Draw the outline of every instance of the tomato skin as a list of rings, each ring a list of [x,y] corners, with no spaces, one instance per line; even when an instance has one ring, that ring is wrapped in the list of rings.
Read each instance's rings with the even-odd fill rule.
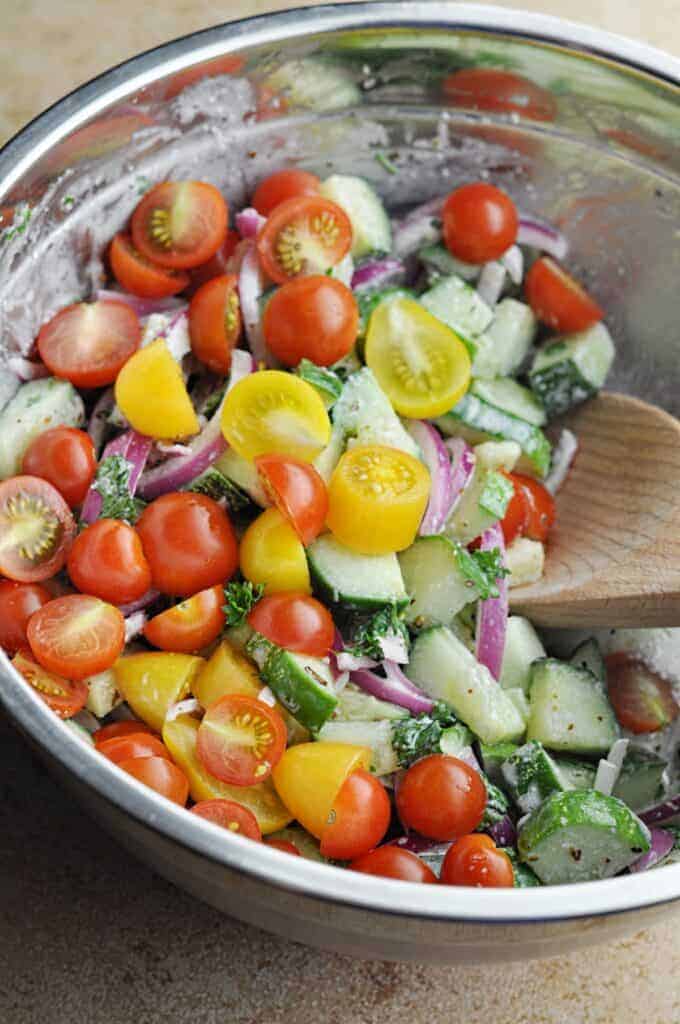
[[[519,474],[511,474],[514,483],[522,489],[526,498],[527,516],[524,527],[523,534],[533,540],[545,542],[556,518],[556,508],[555,501],[551,493],[538,481],[532,477]]]
[[[131,426],[141,434],[161,440],[172,440],[189,437],[199,432],[200,426],[179,365],[171,354],[165,339],[160,336],[134,354],[128,361],[116,378],[114,392],[117,405]]]
[[[280,454],[268,454],[256,457],[255,464],[266,491],[274,501],[278,509],[296,531],[303,545],[307,546],[323,531],[328,511],[328,494],[325,482],[313,466],[300,460]]]
[[[352,247],[352,226],[346,213],[336,204],[319,196],[304,196],[285,200],[275,207],[257,237],[257,248],[262,268],[274,282],[281,284],[301,274],[322,273],[339,262]]]
[[[462,186],[451,193],[446,200],[442,211],[444,240],[449,251],[460,260],[478,265],[496,259],[516,242],[519,221],[517,211],[511,198],[503,191],[485,181]]]
[[[222,827],[234,833],[255,841],[262,841],[262,834],[255,815],[246,807],[234,801],[223,799],[198,801],[191,809],[191,813]]]
[[[349,866],[351,870],[382,877],[397,879],[410,882],[430,884],[437,884],[437,877],[428,865],[413,852],[396,846],[387,844],[372,850],[363,856],[351,862]]]
[[[514,490],[513,495],[507,507],[505,515],[501,523],[505,544],[509,545],[517,538],[524,535],[529,517],[528,493],[521,485],[515,474],[503,471],[504,476],[512,482]]]
[[[320,838],[320,848],[323,856],[341,859],[353,859],[364,855],[381,841],[389,826],[391,814],[390,800],[382,783],[367,771],[358,768],[345,780],[334,801],[328,822]]]
[[[185,289],[189,283],[189,277],[187,273],[170,271],[154,265],[135,249],[128,234],[119,233],[114,236],[109,248],[109,260],[114,277],[125,291],[137,296],[147,298],[161,298],[173,295]]]
[[[124,720],[105,725],[95,732],[92,737],[96,747],[110,739],[145,733],[155,735],[150,727],[143,722],[135,720]]]
[[[268,705],[247,695],[225,695],[207,708],[197,734],[197,756],[206,771],[222,781],[238,786],[251,786],[268,778],[286,748],[287,730],[281,715]]]
[[[357,302],[351,290],[342,282],[324,275],[311,274],[285,282],[273,295],[267,304],[263,319],[263,328],[266,342],[274,356],[287,366],[294,367],[305,357],[318,365],[329,366],[341,359],[351,351],[357,337],[359,317]]]
[[[532,120],[546,122],[554,122],[557,112],[557,104],[553,95],[528,79],[507,71],[480,67],[461,69],[444,79],[442,86],[445,97],[452,105],[484,111],[504,113],[515,113]]]
[[[585,330],[602,320],[604,314],[602,309],[588,294],[577,281],[552,259],[548,257],[542,257],[535,261],[526,275],[524,285],[526,297],[536,316],[550,327],[561,333],[571,333]]]
[[[122,605],[136,601],[151,588],[151,570],[143,552],[142,543],[136,530],[125,522],[115,519],[100,519],[88,526],[74,541],[67,562],[67,568],[72,582],[82,593],[92,595],[108,602]]]
[[[206,496],[187,492],[166,494],[149,504],[138,519],[137,528],[151,571],[153,586],[165,594],[186,597],[228,580],[238,567],[238,546],[232,525],[227,515],[217,503]]]
[[[205,283],[217,277],[227,274],[230,270],[229,262],[242,238],[235,229],[228,229],[224,243],[209,260],[190,271],[191,288],[196,289]]]
[[[332,618],[325,606],[312,597],[300,593],[281,592],[262,598],[249,613],[247,621],[252,628],[274,643],[290,651],[318,657],[325,657],[333,645],[335,629]]]
[[[125,625],[122,613],[114,606],[89,595],[73,594],[57,598],[44,605],[33,614],[28,622],[27,635],[32,652],[38,662],[49,671],[73,680],[81,680],[111,667],[122,651],[125,643]]]
[[[162,732],[169,707],[187,697],[195,679],[205,663],[201,657],[178,653],[154,652],[141,652],[134,654],[127,654],[117,660],[114,666],[116,685],[133,712],[156,732]]]
[[[197,290],[191,300],[189,308],[189,329],[193,354],[211,370],[219,375],[226,375],[229,371],[231,363],[231,355],[240,335],[242,325],[236,275],[231,274],[218,277],[205,283]]]
[[[147,732],[140,732],[127,735],[121,735],[108,738],[96,744],[98,750],[110,760],[116,763],[135,758],[156,756],[170,760],[170,756],[167,750],[159,739]]]
[[[151,756],[147,757],[136,757],[118,762],[117,766],[161,795],[181,806],[185,806],[188,798],[189,790],[188,780],[180,768],[165,757]]]
[[[298,536],[292,527],[276,508],[265,509],[250,525],[242,537],[239,554],[241,571],[246,579],[253,583],[263,583],[267,595],[285,591],[294,591],[311,595],[311,585],[307,560],[304,548]]]
[[[22,461],[22,473],[45,479],[57,489],[70,507],[79,506],[84,500],[96,472],[97,462],[93,443],[86,432],[75,428],[60,426],[46,431],[33,440],[24,454]]]
[[[212,258],[225,241],[228,225],[228,205],[219,190],[210,184],[198,181],[162,182],[146,193],[132,214],[131,234],[134,247],[151,262],[168,269],[184,270],[199,266]]]
[[[316,838],[320,838],[326,827],[336,798],[346,778],[358,769],[367,769],[371,762],[371,751],[367,748],[349,744],[321,741],[296,744],[287,749],[272,773],[275,789],[292,816],[298,819],[301,825]]]
[[[285,169],[273,173],[258,184],[252,197],[251,204],[261,215],[267,217],[275,207],[284,201],[302,196],[318,196],[320,183],[319,179],[312,173],[299,169]]]
[[[49,482],[30,475],[11,477],[0,484],[0,573],[11,580],[22,582],[35,582],[49,579],[57,573],[64,565],[76,531],[76,525],[71,511],[59,492]],[[29,543],[34,550],[31,557],[25,557],[21,552]]]
[[[68,380],[78,388],[102,387],[112,384],[123,366],[139,347],[142,333],[138,316],[129,306],[116,300],[101,299],[91,303],[76,303],[61,310],[39,330],[37,342],[40,357],[53,375]]]
[[[301,853],[293,843],[288,841],[275,839],[266,839],[264,841],[265,845],[269,846],[282,852],[297,856],[301,856]]]
[[[444,841],[456,839],[474,830],[481,821],[487,801],[486,789],[479,773],[457,758],[447,755],[435,754],[424,757],[409,768],[401,783],[396,796],[397,809],[404,826],[412,829],[427,837]]]
[[[674,697],[671,684],[655,672],[640,658],[625,652],[616,652],[606,657],[608,695],[620,724],[635,734],[653,733],[672,723],[680,713],[680,708]]]
[[[464,835],[454,843],[447,853],[443,863],[440,879],[441,884],[482,887],[514,887],[514,872],[511,861],[505,852],[496,848],[494,841],[487,834]]]
[[[52,599],[52,595],[38,583],[20,583],[8,580],[0,580],[0,646],[8,655],[13,656],[19,650],[28,647],[26,628],[32,614]]]
[[[39,696],[58,717],[66,719],[76,714],[85,706],[89,693],[89,687],[82,681],[66,679],[59,675],[45,670],[27,651],[21,650],[14,657],[12,664]]]
[[[223,586],[217,586],[204,590],[154,617],[146,625],[143,632],[146,638],[152,645],[166,651],[173,651],[183,653],[193,653],[213,642],[219,635],[225,623],[225,616],[222,608],[224,601]]]

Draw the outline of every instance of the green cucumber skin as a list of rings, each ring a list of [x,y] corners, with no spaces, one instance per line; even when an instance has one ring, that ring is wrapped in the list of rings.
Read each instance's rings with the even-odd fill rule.
[[[546,657],[546,653],[542,643],[532,624],[525,618],[518,616],[510,616],[507,623],[505,646],[501,670],[500,684],[504,689],[521,688],[527,695],[529,690],[531,665],[535,661]]]
[[[504,787],[510,794],[517,807],[524,813],[528,813],[536,809],[544,799],[556,792],[563,792],[568,788],[559,771],[559,767],[539,742],[530,741],[514,751],[501,766],[501,772],[504,782]]]
[[[356,260],[373,252],[388,253],[392,247],[392,238],[391,223],[381,200],[373,187],[365,179],[347,175],[333,175],[320,184],[320,192],[323,197],[339,205],[349,217],[353,230],[352,255]]]
[[[514,876],[514,887],[519,888],[540,887],[542,884],[540,880],[528,866],[520,862],[517,851],[514,847],[501,847],[500,849],[507,855],[512,864]]]
[[[471,392],[488,404],[500,410],[525,421],[537,427],[543,427],[547,421],[547,416],[541,403],[531,391],[511,378],[504,377],[474,380],[470,388]]]
[[[548,343],[536,353],[529,375],[530,386],[542,402],[549,417],[560,415],[594,395],[603,385],[613,361],[615,353],[613,342],[606,328],[601,322],[582,332],[564,336]]]
[[[85,411],[82,399],[71,383],[54,377],[49,377],[22,384],[0,413],[0,480],[19,474],[21,469],[21,461],[29,445],[35,438],[48,429],[59,426],[80,427],[84,423]]]
[[[307,556],[313,588],[323,602],[332,605],[341,605],[346,608],[358,611],[375,611],[392,603],[398,610],[406,609],[410,599],[405,589],[396,555],[366,556],[351,552],[324,535],[312,543],[307,549]],[[390,584],[382,589],[376,587],[371,594],[368,584],[364,593],[343,589],[343,581],[336,578],[333,566],[327,564],[339,550],[341,558],[346,558],[346,565],[341,567],[341,573],[355,577],[359,567],[364,567],[370,576],[379,580],[381,571],[390,575]]]
[[[479,742],[479,751],[483,768],[492,783],[499,786],[504,786],[505,784],[501,770],[502,765],[518,748],[518,744],[513,742],[506,742],[508,741],[490,745]]]
[[[337,697],[311,676],[288,651],[275,647],[269,654],[260,672],[261,677],[284,707],[306,728],[316,734],[333,713],[338,704]]]

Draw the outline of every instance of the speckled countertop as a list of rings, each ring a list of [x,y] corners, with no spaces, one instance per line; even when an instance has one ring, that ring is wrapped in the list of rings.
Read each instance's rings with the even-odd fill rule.
[[[82,814],[41,769],[19,737],[0,719],[0,1021],[4,1024],[305,1024],[370,1024],[400,1019],[412,1024],[623,1024],[644,1019],[645,1024],[680,1023],[680,918],[607,947],[533,964],[452,968],[358,962],[292,944],[232,921],[183,894],[133,860]],[[135,0],[0,0],[0,142],[60,95],[105,68],[160,42],[228,19],[292,5],[274,0],[171,0],[145,4]],[[582,20],[680,53],[680,0],[621,4],[619,0],[523,0],[522,7]]]

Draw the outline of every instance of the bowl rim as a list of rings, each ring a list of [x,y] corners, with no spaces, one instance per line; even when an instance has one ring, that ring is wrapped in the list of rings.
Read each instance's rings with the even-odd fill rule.
[[[145,826],[216,863],[282,889],[327,903],[390,915],[450,923],[491,924],[535,924],[624,913],[680,899],[680,863],[655,871],[595,882],[527,889],[495,890],[424,886],[365,875],[291,856],[231,834],[173,804],[121,772],[63,725],[17,674],[4,653],[0,652],[0,702],[18,726],[85,785]],[[443,28],[497,32],[558,45],[623,64],[676,87],[680,86],[680,60],[651,46],[575,22],[519,10],[431,0],[426,6],[386,0],[293,9],[230,22],[200,31],[155,47],[114,67],[74,90],[21,129],[0,151],[0,195],[9,190],[25,171],[63,138],[108,107],[164,75],[241,48],[319,35],[332,31],[396,27],[437,30]]]

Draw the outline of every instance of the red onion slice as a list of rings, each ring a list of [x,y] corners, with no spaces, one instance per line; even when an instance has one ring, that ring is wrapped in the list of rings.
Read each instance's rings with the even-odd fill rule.
[[[377,260],[368,260],[355,269],[351,279],[351,288],[358,291],[365,290],[379,290],[389,285],[402,282],[406,275],[406,268],[402,260],[390,257]]]
[[[102,454],[101,460],[116,455],[120,455],[130,463],[131,469],[128,485],[130,493],[133,497],[153,444],[152,440],[132,430],[120,435],[107,444]],[[102,499],[95,487],[91,486],[85,499],[81,515],[82,521],[89,524],[95,521],[101,513]]]
[[[506,269],[502,262],[498,261],[492,261],[485,264],[482,270],[477,286],[477,293],[484,303],[491,307],[495,306],[501,296],[505,283],[506,273]]]
[[[432,710],[433,702],[409,679],[404,674],[395,662],[386,661],[382,663],[385,671],[384,678],[366,669],[355,671],[350,674],[351,680],[366,692],[378,698],[405,708],[415,715]]]
[[[440,217],[443,205],[447,196],[436,197],[417,207],[394,225],[393,238],[393,248],[396,255],[401,258],[414,252],[425,245],[437,242],[441,236],[441,226],[437,222]]]
[[[507,577],[497,579],[497,586],[499,594],[498,598],[489,598],[480,602],[477,614],[476,641],[476,656],[478,661],[487,667],[496,680],[500,678],[504,650],[509,606]],[[504,564],[505,546],[501,525],[497,523],[483,532],[481,539],[481,551],[488,551],[499,549],[503,565]]]
[[[638,873],[649,869],[658,864],[669,855],[675,843],[675,839],[672,833],[661,829],[652,828],[650,831],[651,839],[650,849],[637,860],[629,866],[629,872]]]
[[[254,239],[257,235],[262,226],[266,223],[266,218],[260,215],[258,211],[251,207],[247,207],[236,214],[235,221],[236,228],[240,235],[245,239]]]
[[[483,829],[484,833],[490,836],[494,841],[497,847],[514,847],[517,840],[517,832],[514,824],[509,816],[505,815],[502,819],[487,828]]]
[[[412,420],[408,425],[408,430],[420,448],[424,462],[430,474],[431,484],[429,501],[419,528],[419,534],[422,536],[441,533],[450,513],[454,498],[451,459],[447,448],[438,431],[430,423],[423,420]]]
[[[568,250],[568,243],[566,237],[557,229],[545,222],[528,214],[520,214],[517,238],[517,244],[538,249],[547,253],[556,260],[561,261],[566,257]]]
[[[476,461],[476,457],[472,448],[461,438],[451,438],[444,443],[451,456],[451,476],[452,502],[450,512],[454,510],[473,475]]]
[[[151,589],[135,601],[124,605],[118,606],[124,617],[128,617],[134,613],[145,609],[155,602],[160,595],[159,591]]]
[[[667,823],[680,814],[680,794],[671,797],[639,813],[639,817],[646,825],[650,826],[662,823]]]
[[[543,483],[547,490],[554,495],[560,490],[567,478],[579,449],[579,443],[577,437],[568,429],[563,429],[557,443],[552,452],[551,469]]]

